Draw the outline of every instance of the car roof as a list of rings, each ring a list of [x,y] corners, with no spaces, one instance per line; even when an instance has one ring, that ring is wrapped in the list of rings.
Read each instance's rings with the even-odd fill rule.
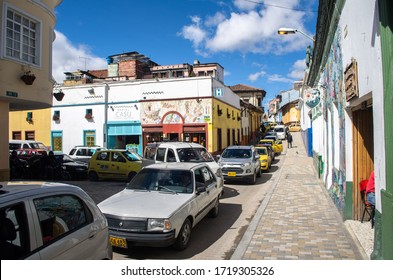
[[[191,162],[173,162],[169,163],[157,163],[149,165],[143,168],[144,169],[161,169],[180,170],[190,170],[197,167],[208,166],[206,163],[202,162],[197,163]]]
[[[249,145],[235,145],[231,146],[229,146],[225,149],[251,149],[255,146]]]
[[[0,182],[0,203],[6,202],[10,200],[10,196],[13,196],[11,200],[34,195],[38,195],[43,193],[54,192],[76,192],[80,193],[81,189],[76,186],[62,183],[54,182],[29,181],[13,181],[11,182]]]
[[[205,148],[205,147],[197,143],[189,142],[162,142],[159,146],[159,148],[166,147],[186,148]]]

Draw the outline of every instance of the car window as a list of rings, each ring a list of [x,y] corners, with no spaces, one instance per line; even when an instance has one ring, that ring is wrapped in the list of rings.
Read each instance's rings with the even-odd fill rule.
[[[73,154],[77,151],[76,150],[74,147],[69,153],[69,155],[75,155]]]
[[[76,154],[76,155],[81,156],[86,156],[86,149],[78,149],[77,153]]]
[[[30,242],[29,235],[30,237],[29,229],[27,221],[26,211],[24,203],[16,203],[18,204],[11,205],[4,208],[0,209],[0,236],[1,248],[0,252],[1,260],[14,259],[19,259],[23,258],[30,253]]]
[[[256,149],[256,152],[260,155],[267,155],[267,150],[265,149]]]
[[[168,149],[167,158],[167,162],[176,162],[176,159],[174,151],[172,149]]]
[[[84,226],[93,221],[92,214],[88,208],[80,199],[73,195],[57,195],[34,199],[34,203],[40,224],[43,243],[44,245],[62,237],[75,230]]]
[[[201,169],[204,179],[205,183],[209,185],[215,181],[216,180],[214,176],[207,167],[202,167]]]
[[[210,162],[214,161],[213,157],[211,155],[206,149],[202,148],[178,148],[177,151],[179,158],[180,162]]]
[[[142,158],[138,153],[128,150],[126,151],[121,152],[122,155],[130,161],[141,161],[142,159]]]
[[[100,152],[102,153],[98,154],[97,159],[103,161],[109,161],[109,152]]]
[[[159,161],[164,161],[165,157],[166,148],[158,148],[157,151],[156,156],[156,160]]]
[[[96,149],[88,149],[87,152],[87,156],[91,156],[95,153]]]
[[[21,144],[11,143],[9,143],[9,150],[16,150],[21,148]]]
[[[126,159],[120,154],[122,153],[116,152],[112,152],[112,161],[117,162],[124,162],[122,163],[126,162]]]

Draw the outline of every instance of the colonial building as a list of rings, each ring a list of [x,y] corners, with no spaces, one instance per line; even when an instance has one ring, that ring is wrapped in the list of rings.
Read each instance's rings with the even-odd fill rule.
[[[56,23],[56,17],[53,9],[61,3],[61,0],[44,0],[40,1],[18,0],[1,1],[0,10],[1,17],[0,26],[1,33],[0,40],[0,130],[0,180],[9,180],[9,162],[8,157],[9,151],[8,144],[10,137],[25,139],[33,139],[45,142],[45,138],[40,139],[41,135],[37,135],[37,129],[35,125],[41,118],[41,114],[33,111],[37,109],[50,108],[52,104],[53,83],[51,70],[52,66],[52,44],[55,38],[54,28]],[[14,122],[13,132],[9,134],[9,111],[23,111],[21,119]],[[50,128],[44,125],[40,124],[40,129]]]

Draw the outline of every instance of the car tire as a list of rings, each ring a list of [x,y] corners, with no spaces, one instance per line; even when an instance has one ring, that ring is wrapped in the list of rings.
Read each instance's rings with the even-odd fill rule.
[[[256,182],[256,178],[257,176],[255,171],[254,173],[250,178],[250,184],[255,184]]]
[[[173,246],[176,250],[184,250],[188,245],[190,239],[192,227],[190,220],[187,218],[184,222],[180,230],[176,240]]]
[[[137,173],[135,172],[130,172],[128,175],[128,182],[132,180],[133,178]]]
[[[92,181],[98,181],[98,176],[96,172],[94,171],[90,171],[88,175],[89,180]]]
[[[257,175],[258,179],[259,178],[263,175],[262,174],[261,168],[258,168]]]
[[[215,201],[214,207],[210,210],[209,215],[209,217],[214,218],[218,217],[219,213],[219,198],[217,197]]]

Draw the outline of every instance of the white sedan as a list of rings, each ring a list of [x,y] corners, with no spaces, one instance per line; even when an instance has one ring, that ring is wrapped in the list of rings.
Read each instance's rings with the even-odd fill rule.
[[[165,247],[171,245],[181,251],[187,247],[193,227],[208,214],[213,217],[218,216],[219,206],[219,200],[223,188],[217,184],[217,177],[206,163],[160,163],[144,167],[131,181],[124,190],[101,202],[98,206],[107,218],[110,232],[110,241],[113,246],[124,248],[132,246],[142,246]]]

